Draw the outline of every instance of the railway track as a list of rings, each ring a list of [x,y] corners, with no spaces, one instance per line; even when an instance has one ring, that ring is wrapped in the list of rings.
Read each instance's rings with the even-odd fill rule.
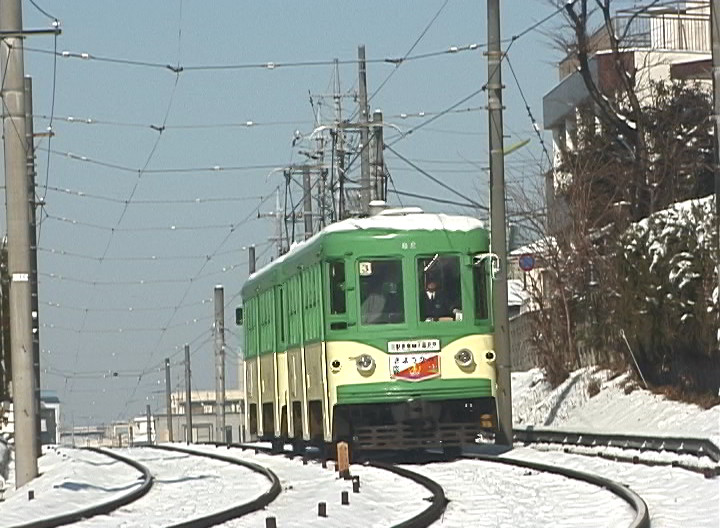
[[[143,481],[140,487],[120,497],[90,507],[24,524],[16,525],[10,528],[50,528],[80,522],[84,525],[93,526],[103,526],[112,525],[113,521],[100,515],[120,515],[126,517],[119,523],[125,525],[137,525],[143,523],[142,519],[135,519],[123,510],[124,506],[132,505],[136,517],[144,517],[143,508],[138,501],[144,497],[155,502],[150,504],[147,510],[151,510],[159,505],[160,501],[146,496],[154,484],[178,483],[181,479],[165,475],[153,475],[149,467],[135,459],[109,450],[94,448],[86,448],[128,464],[140,471]],[[269,488],[251,501],[241,502],[214,512],[199,516],[195,515],[189,520],[179,522],[171,521],[164,525],[168,528],[203,528],[214,526],[264,508],[277,497],[281,490],[278,478],[272,471],[260,465],[215,453],[209,453],[171,446],[146,446],[140,449],[149,449],[211,459],[225,463],[243,467],[261,475],[270,483]]]
[[[430,496],[425,499],[429,504],[423,510],[401,522],[391,525],[395,528],[424,528],[430,526],[442,516],[447,503],[443,488],[436,482],[425,476],[406,468],[383,461],[367,461],[365,465],[384,471],[392,473],[412,482],[430,492]],[[234,444],[230,447],[251,450],[269,455],[283,456],[291,458],[298,456],[296,452],[280,452],[268,447],[260,447],[249,444]],[[322,460],[326,464],[320,452],[307,452],[302,455],[304,462],[310,459],[317,461]]]
[[[245,467],[264,476],[269,480],[271,485],[269,489],[258,497],[250,501],[238,504],[226,509],[184,522],[172,524],[167,528],[204,528],[221,524],[229,520],[238,518],[264,508],[274,500],[281,492],[280,482],[276,474],[269,469],[257,464],[232,457],[213,453],[202,452],[173,446],[160,445],[151,447],[155,449],[184,453],[194,456],[205,457]]]
[[[654,466],[671,466],[702,474],[707,478],[713,478],[720,475],[720,448],[708,439],[688,437],[672,437],[562,431],[530,427],[513,429],[514,441],[528,445],[556,445],[566,452],[602,457],[615,461]],[[651,459],[643,456],[645,452],[670,453],[677,456],[671,460],[663,459]],[[710,460],[714,465],[696,463],[703,458]],[[692,456],[698,460],[691,462],[683,460],[682,456]],[[612,448],[618,451],[610,452],[598,451],[598,448]],[[622,451],[636,451],[640,454],[622,455]]]
[[[279,477],[263,466],[272,464],[259,464],[247,461],[236,449],[251,450],[258,454],[273,454],[272,449],[250,445],[236,444],[231,446],[194,446],[190,448],[174,446],[152,446],[154,450],[171,451],[188,456],[200,456],[232,464],[239,464],[259,472],[270,482],[270,489],[258,500],[238,504],[188,521],[176,522],[169,521],[165,526],[189,528],[211,526],[255,512],[256,516],[247,518],[253,524],[273,511],[259,513],[260,509],[272,502],[281,492],[305,486],[304,479],[295,480],[300,463],[317,465],[322,460],[320,453],[306,452],[300,457],[297,452],[285,452],[281,453],[296,470],[286,475],[281,486]],[[529,429],[516,431],[515,442],[536,445],[562,446],[561,449],[590,449],[607,446],[619,449],[634,450],[645,452],[664,451],[686,457],[692,456],[703,457],[716,463],[720,458],[717,447],[711,442],[701,439],[671,438],[579,433],[563,431]],[[470,488],[472,484],[461,484],[471,473],[458,474],[456,487],[443,489],[449,481],[440,479],[425,466],[400,465],[383,460],[365,463],[380,471],[397,474],[396,489],[411,485],[402,483],[411,481],[426,491],[414,492],[415,499],[429,502],[421,511],[394,525],[406,528],[432,526],[442,515],[452,526],[452,515],[446,511],[447,496],[455,502],[467,501],[462,494],[463,488]],[[638,494],[613,480],[594,475],[581,471],[555,466],[554,458],[545,457],[545,464],[527,460],[486,455],[475,452],[465,452],[462,459],[509,466],[526,470],[527,481],[531,483],[536,473],[548,473],[583,482],[598,489],[598,493],[610,492],[632,509],[632,519],[621,523],[614,520],[612,525],[642,528],[650,526],[648,506]],[[92,449],[95,451],[132,465],[140,472],[143,484],[124,496],[104,504],[71,513],[15,526],[11,528],[54,527],[113,512],[147,494],[153,484],[153,478],[146,464],[111,451]],[[374,486],[384,492],[391,487],[378,486],[376,481],[364,480],[364,503],[367,504],[369,489]],[[331,472],[323,473],[325,483],[335,482],[336,489],[347,485]],[[351,510],[332,506],[334,510],[327,521],[332,524],[342,518],[332,515],[341,511],[347,514]],[[685,469],[680,462],[640,462],[649,465],[667,464]],[[452,463],[447,459],[434,457],[427,462]],[[317,498],[311,493],[306,493],[304,505]],[[355,514],[366,506],[355,500]],[[510,489],[511,494],[520,489],[521,495],[527,491],[520,486]],[[624,461],[623,458],[613,455],[604,457]],[[103,526],[106,524],[89,522],[88,526]],[[502,486],[502,472],[495,471]],[[575,463],[575,467],[585,470],[585,465]],[[403,518],[395,513],[387,519]],[[281,514],[278,518],[287,521],[287,514]],[[300,503],[296,502],[287,509],[297,508]],[[541,487],[535,493],[546,493]],[[353,525],[345,520],[343,525]],[[354,466],[362,474],[360,466]]]
[[[465,452],[462,457],[476,460],[506,465],[563,476],[567,478],[587,483],[609,491],[627,503],[636,514],[627,528],[650,528],[649,510],[644,500],[636,493],[620,483],[593,474],[564,467],[508,458]]]
[[[621,484],[608,479],[580,471],[538,463],[473,453],[464,453],[462,458],[489,463],[511,466],[537,472],[548,473],[583,482],[611,493],[628,505],[634,513],[627,528],[649,528],[649,513],[647,505],[639,495]],[[431,526],[446,513],[445,508],[448,502],[444,488],[435,479],[412,470],[405,465],[401,466],[392,463],[367,460],[364,464],[397,473],[415,482],[421,483],[433,493],[432,504],[424,511],[414,517],[394,526],[407,528]],[[298,453],[288,452],[278,453],[271,448],[259,447],[255,445],[238,445],[237,447],[290,458],[297,457]],[[452,462],[450,458],[429,454],[414,461],[415,464],[420,464]],[[445,519],[450,525],[454,525],[451,517]],[[313,454],[314,458],[320,454]],[[481,526],[480,521],[476,525]]]
[[[132,459],[104,449],[88,447],[84,449],[104,455],[135,468],[141,475],[141,481],[138,487],[119,497],[79,510],[25,523],[13,525],[8,528],[52,528],[73,523],[100,515],[108,514],[126,505],[134,502],[146,495],[153,486],[154,479],[147,467]]]

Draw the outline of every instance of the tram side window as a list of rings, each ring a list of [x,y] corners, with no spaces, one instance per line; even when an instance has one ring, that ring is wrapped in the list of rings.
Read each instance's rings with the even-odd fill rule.
[[[435,255],[418,259],[417,264],[418,268],[420,320],[425,321],[461,321],[463,317],[461,296],[460,263],[459,257],[447,255],[435,254]]]
[[[473,267],[474,282],[475,314],[475,319],[489,319],[489,315],[488,302],[489,298],[488,283],[488,277],[486,265],[477,265]]]
[[[335,315],[338,314],[344,314],[346,311],[346,289],[345,264],[341,261],[330,262],[329,270],[330,278],[330,313]]]
[[[365,325],[402,323],[405,321],[402,276],[402,260],[368,260],[358,262],[358,268],[360,288],[361,316],[361,323]]]

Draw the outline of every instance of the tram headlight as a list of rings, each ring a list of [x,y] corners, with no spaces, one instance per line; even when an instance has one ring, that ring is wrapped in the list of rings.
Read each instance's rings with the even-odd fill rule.
[[[474,363],[474,357],[472,352],[468,349],[461,349],[456,353],[454,357],[456,362],[459,367],[464,368],[470,368]]]
[[[495,361],[496,357],[496,355],[494,351],[492,350],[490,350],[485,353],[486,360],[489,362],[491,362]]]
[[[362,354],[356,358],[356,365],[357,369],[360,373],[364,375],[368,375],[372,373],[375,369],[376,364],[374,359],[370,355],[366,354]]]

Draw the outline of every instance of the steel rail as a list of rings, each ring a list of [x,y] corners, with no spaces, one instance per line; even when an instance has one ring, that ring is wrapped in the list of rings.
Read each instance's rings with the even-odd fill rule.
[[[425,528],[431,525],[442,516],[448,503],[442,487],[436,482],[429,478],[404,468],[399,467],[395,465],[382,462],[369,462],[370,466],[389,471],[422,485],[432,493],[432,497],[430,501],[430,505],[424,510],[410,519],[394,525],[393,528]]]
[[[441,517],[444,512],[448,502],[445,496],[443,488],[436,482],[425,476],[389,463],[377,461],[368,461],[367,465],[391,472],[413,481],[429,490],[432,495],[429,506],[415,516],[400,523],[393,525],[393,528],[425,528],[430,526]],[[278,452],[272,448],[258,446],[246,444],[231,444],[229,446],[261,452],[271,455],[282,455],[288,457],[299,456],[295,453],[282,451]],[[321,453],[306,453],[301,456],[308,458],[323,458]]]
[[[585,432],[575,432],[528,427],[526,428],[515,428],[513,432],[515,440],[525,443],[555,443],[580,445],[588,447],[596,447],[600,445],[630,449],[661,451],[667,451],[679,454],[689,454],[700,457],[706,456],[716,463],[720,462],[720,448],[708,439],[702,438],[674,437]]]
[[[635,517],[628,528],[650,528],[649,510],[646,503],[638,494],[626,487],[614,481],[596,475],[558,466],[554,466],[533,462],[472,453],[463,453],[463,458],[470,458],[493,463],[498,463],[531,469],[544,472],[558,474],[570,478],[586,482],[607,489],[628,503],[636,513]]]
[[[707,457],[717,464],[720,462],[720,448],[713,442],[708,439],[679,437],[647,436],[624,434],[576,432],[546,429],[537,429],[533,427],[515,429],[513,434],[515,441],[526,444],[553,444],[577,446],[592,448],[604,446],[625,449],[634,449],[640,451],[669,452],[680,455],[692,455],[698,457]],[[636,456],[630,457],[599,453],[595,455],[613,460],[636,463],[651,466],[668,465],[702,474],[709,478],[720,475],[720,465],[711,468],[694,466],[680,461],[666,461],[643,460]]]
[[[281,486],[277,475],[269,469],[258,464],[223,455],[167,445],[154,445],[149,447],[162,450],[179,452],[196,456],[200,456],[222,461],[232,464],[243,466],[265,476],[271,483],[269,490],[251,501],[217,512],[201,517],[171,525],[167,528],[203,528],[217,525],[262,509],[272,502],[281,493]]]
[[[99,515],[108,514],[120,508],[137,500],[146,494],[152,488],[154,479],[148,468],[136,461],[113,452],[98,448],[92,447],[86,447],[85,449],[105,455],[127,464],[138,470],[142,475],[143,480],[140,487],[124,495],[97,505],[72,512],[13,526],[8,528],[52,528],[68,524]]]

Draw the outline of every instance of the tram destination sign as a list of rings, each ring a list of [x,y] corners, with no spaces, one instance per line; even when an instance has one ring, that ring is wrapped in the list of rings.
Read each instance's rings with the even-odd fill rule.
[[[440,343],[439,339],[420,339],[418,340],[390,341],[388,343],[388,353],[424,352],[440,351]]]

